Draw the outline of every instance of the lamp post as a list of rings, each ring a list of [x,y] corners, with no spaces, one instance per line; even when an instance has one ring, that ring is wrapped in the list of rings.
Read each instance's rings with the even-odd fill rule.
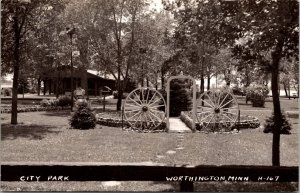
[[[75,33],[75,29],[74,27],[72,28],[66,28],[67,33],[70,37],[71,53],[71,62],[70,60],[71,64],[71,102],[72,100],[71,107],[71,111],[73,111],[73,105],[74,101],[73,103],[74,98],[73,85],[73,56],[72,51],[73,53],[72,48],[72,40],[73,36]]]

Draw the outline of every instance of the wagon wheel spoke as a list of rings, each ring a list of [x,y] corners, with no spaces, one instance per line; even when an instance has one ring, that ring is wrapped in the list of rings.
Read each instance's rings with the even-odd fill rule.
[[[229,94],[228,92],[222,101],[219,105],[220,106],[221,106]],[[221,96],[222,91],[220,94]]]
[[[159,99],[155,99],[157,100],[151,104],[149,104],[149,107],[153,107],[151,106],[154,105],[161,100],[161,98],[157,98]]]
[[[142,116],[142,112],[141,111],[133,126],[134,127],[136,127],[136,125],[139,121],[141,116]]]
[[[157,125],[157,121],[153,120],[152,115],[149,113],[147,113],[148,116],[155,127],[159,126]]]
[[[127,110],[126,113],[139,112],[140,110],[141,109],[138,109],[134,110]]]
[[[142,98],[141,99],[144,105],[145,100],[144,99],[144,89],[142,87],[141,92],[141,96]]]
[[[146,104],[148,104],[149,96],[149,91],[151,90],[147,89],[147,95],[146,100]]]
[[[215,106],[213,101],[209,95],[208,93],[207,95],[209,99],[212,103],[212,108],[216,107]]]
[[[165,106],[163,105],[159,105],[157,106],[149,106],[150,109],[154,109]]]
[[[218,108],[222,108],[231,103],[234,99],[232,99],[225,104]]]
[[[222,108],[223,110],[228,109],[228,110],[231,109],[238,110],[238,106],[237,105],[230,107]]]
[[[140,110],[139,112],[135,114],[129,118],[127,119],[129,120],[133,119],[135,116],[136,118],[136,116],[141,114]]]
[[[130,103],[129,103],[125,105],[127,107],[128,106],[134,109],[141,109],[141,106],[138,106],[134,104]],[[126,110],[127,112],[127,109]]]
[[[221,92],[220,94],[219,92],[218,97],[218,101],[217,104],[219,108],[220,106]]]
[[[215,115],[216,114],[212,114],[212,116],[209,120],[208,123],[207,123],[205,128],[209,127],[212,120],[214,119]]]
[[[129,98],[130,100],[140,107],[141,105],[141,104],[135,101],[131,98]]]
[[[150,109],[151,112],[158,112],[156,113],[161,114],[165,112],[155,109]]]
[[[155,115],[156,114],[151,111],[153,110],[150,110],[149,113],[159,121],[161,121],[161,117],[160,119],[159,117]]]
[[[229,120],[230,121],[232,122],[235,121],[228,116],[225,114],[221,114]]]
[[[151,98],[147,104],[150,105],[150,104],[155,97],[156,95],[156,91],[153,96]]]
[[[209,103],[203,99],[201,99],[201,102],[203,102],[207,104],[212,108],[214,108],[214,106],[213,106]]]
[[[236,116],[238,116],[237,113],[227,112],[229,111],[223,111],[223,113],[230,114]]]
[[[143,103],[140,99],[140,98],[135,91],[134,93],[137,99],[140,103],[142,106]]]

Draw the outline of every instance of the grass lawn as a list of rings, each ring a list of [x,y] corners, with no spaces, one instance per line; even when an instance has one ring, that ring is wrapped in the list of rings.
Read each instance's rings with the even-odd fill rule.
[[[187,133],[183,134],[182,145],[183,149],[177,150],[175,149],[179,142],[177,133],[139,133],[131,131],[124,131],[120,128],[101,126],[91,130],[79,130],[69,129],[68,120],[70,114],[67,110],[63,112],[30,112],[18,114],[19,125],[14,126],[10,125],[10,114],[1,114],[2,127],[1,132],[1,146],[2,162],[18,161],[71,162],[79,161],[86,162],[154,162],[172,165],[176,164],[209,165],[272,165],[272,134],[264,134],[261,129],[242,130],[240,134]],[[1,187],[3,191],[15,190],[24,191],[62,191],[67,190],[88,191],[92,190],[113,191],[129,191],[133,190],[140,191],[179,191],[178,184],[159,182],[121,182],[122,186],[112,187],[105,186],[102,182],[60,182],[55,183],[43,182],[36,183],[14,182],[2,182]],[[298,166],[298,119],[290,118],[293,128],[291,135],[281,135],[281,166]],[[252,191],[255,186],[257,191],[273,191],[274,186],[267,183],[263,186],[271,189],[259,189],[258,183],[245,184],[242,189],[239,185],[227,184],[201,183],[199,190],[208,191]],[[254,108],[250,105],[240,105],[241,114],[256,116],[263,123],[264,119],[271,114],[272,102],[266,102],[266,108]],[[298,111],[298,102],[294,100],[283,99],[282,106],[289,110]],[[285,190],[297,191],[297,184],[288,183]],[[165,154],[170,150],[175,150],[175,154]],[[240,103],[245,103],[243,99],[239,99]],[[158,159],[157,155],[164,155]]]

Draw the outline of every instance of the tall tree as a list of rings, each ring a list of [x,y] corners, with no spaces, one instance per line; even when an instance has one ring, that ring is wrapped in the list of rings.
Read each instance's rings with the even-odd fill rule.
[[[26,43],[28,39],[28,33],[33,26],[34,28],[34,23],[32,22],[36,16],[35,12],[38,8],[42,8],[46,9],[50,7],[52,3],[56,5],[56,2],[51,0],[17,0],[13,1],[7,0],[1,1],[1,13],[3,17],[1,25],[3,25],[1,29],[2,34],[1,39],[3,43],[1,47],[1,56],[2,56],[5,68],[4,67],[5,71],[10,71],[14,73],[13,77],[12,102],[11,124],[17,124],[17,92],[20,70],[20,65],[22,60],[25,56],[24,51]]]
[[[288,60],[295,57],[298,62],[298,53],[299,23],[298,19],[299,13],[298,8],[298,1],[294,0],[283,1],[267,0],[261,1],[244,0],[235,2],[239,11],[235,13],[235,21],[239,22],[239,33],[240,37],[238,45],[243,47],[243,52],[250,52],[256,62],[260,64],[264,68],[269,70],[271,74],[271,89],[272,91],[275,126],[273,134],[272,157],[272,163],[275,167],[280,165],[280,129],[282,125],[281,116],[282,118],[278,89],[279,85],[278,84],[281,62],[285,58]]]
[[[203,0],[195,1],[175,0],[177,1],[164,1],[165,8],[172,11],[177,22],[174,37],[177,44],[177,54],[182,56],[177,58],[185,57],[190,62],[184,64],[188,74],[200,79],[200,90],[204,92],[204,78],[206,77],[210,80],[214,69],[212,60],[214,55],[218,52],[219,49],[228,47],[228,45],[233,44],[233,37],[236,35],[232,33],[233,29],[228,23],[226,14],[223,10],[221,2],[216,0],[210,1]]]

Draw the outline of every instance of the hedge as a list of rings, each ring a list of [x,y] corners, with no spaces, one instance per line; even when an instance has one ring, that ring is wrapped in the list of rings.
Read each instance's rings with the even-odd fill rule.
[[[53,107],[44,107],[37,105],[31,106],[25,105],[27,106],[18,106],[17,108],[17,112],[19,113],[23,112],[27,112],[44,111],[53,111],[64,110],[68,110],[71,108],[69,107],[59,107],[61,106]],[[12,109],[11,111],[11,106],[1,106],[1,113],[11,113]]]

